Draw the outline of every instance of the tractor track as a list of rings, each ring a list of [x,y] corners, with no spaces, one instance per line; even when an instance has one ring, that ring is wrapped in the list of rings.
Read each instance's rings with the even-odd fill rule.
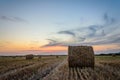
[[[3,77],[4,77],[8,75],[12,74],[18,71],[24,70],[25,69],[36,65],[36,63],[31,64],[27,65],[26,65],[19,68],[16,68],[12,70],[6,72],[2,74],[0,74],[0,78]]]

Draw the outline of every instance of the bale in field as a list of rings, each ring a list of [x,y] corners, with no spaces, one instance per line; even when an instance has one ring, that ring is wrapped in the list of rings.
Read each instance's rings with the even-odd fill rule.
[[[43,57],[41,56],[37,57],[40,59]]]
[[[26,57],[27,61],[29,59],[33,59],[34,57],[34,55],[33,54],[30,54],[26,55]]]
[[[94,68],[94,52],[92,46],[69,46],[68,49],[68,56],[69,54],[68,59],[69,67],[79,67],[83,68],[86,67],[90,67]]]
[[[112,54],[112,57],[116,57],[116,54]]]
[[[16,58],[16,56],[12,56],[12,58]]]
[[[59,58],[59,56],[56,56],[56,58]]]

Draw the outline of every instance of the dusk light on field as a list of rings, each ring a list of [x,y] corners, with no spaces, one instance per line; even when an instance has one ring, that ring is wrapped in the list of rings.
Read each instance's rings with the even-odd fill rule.
[[[120,0],[0,0],[0,80],[120,80],[120,8]]]

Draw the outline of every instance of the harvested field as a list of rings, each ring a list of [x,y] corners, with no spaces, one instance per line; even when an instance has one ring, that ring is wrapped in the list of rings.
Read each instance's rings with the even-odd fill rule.
[[[49,56],[50,57],[43,57],[41,58],[42,59],[36,58],[30,61],[29,60],[25,60],[25,58],[16,58],[15,57],[16,61],[12,58],[3,59],[6,60],[10,60],[14,62],[12,63],[17,65],[18,64],[22,62],[20,61],[25,61],[26,63],[20,65],[24,65],[28,63],[26,61],[33,63],[29,65],[21,67],[20,66],[11,70],[5,71],[4,71],[5,69],[4,68],[0,68],[3,71],[1,75],[0,73],[0,80],[120,80],[120,56],[113,57],[111,56],[95,56],[95,68],[93,69],[89,67],[90,68],[82,68],[82,69],[78,67],[70,67],[69,69],[67,58],[67,56],[59,56],[58,58]],[[8,64],[8,68],[11,67],[7,62],[6,67]],[[2,64],[0,66],[1,67],[4,61],[0,60]]]
[[[90,68],[82,68],[82,69],[78,67],[70,67],[69,69],[67,62],[68,61],[64,61],[64,63],[60,66],[53,72],[50,72],[52,73],[43,79],[44,80],[120,80],[120,67],[118,66],[120,66],[119,62],[120,64],[120,59],[112,60],[112,59],[110,56],[109,59],[111,60],[107,61],[109,60],[102,60],[102,59],[104,56],[99,57],[98,59],[97,55],[95,58],[96,62],[95,67],[94,69]],[[115,62],[113,63],[118,65],[116,66],[109,65],[109,61],[110,61]],[[106,64],[105,66],[102,62],[101,64],[101,61],[106,63]],[[116,64],[116,60],[118,61]]]
[[[37,59],[30,60],[26,60],[22,58],[21,57],[20,61],[17,61],[17,58],[16,61],[10,58],[10,60],[9,59],[6,59],[6,61],[9,60],[8,63],[11,59],[11,61],[15,61],[13,63],[12,62],[10,67],[9,65],[11,64],[8,64],[4,63],[4,60],[2,63],[2,60],[1,59],[2,64],[0,67],[2,68],[0,68],[2,72],[0,75],[0,80],[19,80],[17,79],[22,80],[35,80],[35,79],[37,80],[38,78],[42,78],[46,75],[59,64],[62,60],[61,56],[60,58],[52,57],[45,57],[47,58],[43,58],[39,60]],[[21,64],[21,60],[27,63],[24,64]],[[28,65],[26,64],[30,62],[34,63],[32,64],[30,64]],[[8,70],[6,72],[6,66]],[[12,70],[11,67],[14,67]],[[16,65],[14,65],[15,63]],[[15,66],[17,65],[17,67]],[[19,65],[20,64],[22,65]],[[25,65],[27,66],[24,66]]]

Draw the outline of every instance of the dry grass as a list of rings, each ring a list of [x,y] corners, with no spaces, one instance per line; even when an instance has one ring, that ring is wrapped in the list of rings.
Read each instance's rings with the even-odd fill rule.
[[[107,56],[96,56],[95,59],[95,65],[94,69],[90,68],[84,68],[76,67],[72,68],[72,67],[69,68],[67,59],[68,58],[59,56],[59,58],[54,57],[49,57],[41,58],[40,60],[36,59],[31,60],[31,62],[35,63],[30,65],[29,65],[22,68],[18,68],[14,69],[17,71],[11,70],[14,72],[6,71],[8,72],[1,74],[0,79],[1,80],[120,80],[120,57],[116,56],[117,57]],[[14,64],[17,63],[22,63],[18,61],[24,61],[16,58],[16,63],[12,57],[11,60]],[[24,59],[25,62],[30,60],[26,60]],[[4,75],[3,74],[5,74],[7,75],[2,76]],[[0,60],[1,62],[3,61],[1,60]],[[6,74],[6,73],[10,73],[8,74]],[[9,60],[10,62],[10,59],[8,59]]]
[[[119,62],[120,64],[120,58],[119,60],[118,58],[116,63],[116,60],[115,60],[110,57],[109,56],[109,61],[107,60],[103,60],[101,56],[101,60],[100,61],[100,57],[95,60],[99,60],[97,61],[96,62],[95,67],[94,69],[90,68],[82,68],[82,69],[79,67],[73,67],[75,68],[71,67],[69,68],[67,64],[67,61],[65,61],[65,63],[58,67],[57,70],[56,69],[54,73],[53,71],[50,75],[43,79],[44,80],[120,80],[120,66]],[[103,62],[105,63],[101,63],[101,61]],[[109,62],[111,61],[112,63]]]
[[[13,63],[11,63],[11,67],[9,63],[8,64],[4,63],[5,62],[1,60],[2,64],[0,65],[1,67],[2,74],[0,74],[0,80],[34,80],[38,78],[43,78],[45,76],[53,69],[62,61],[62,60],[61,56],[60,58],[53,57],[55,58],[51,57],[47,57],[43,58],[39,60],[38,59],[26,60],[23,58],[22,58],[17,61],[17,57],[15,60],[13,58],[5,59],[7,63],[7,61],[9,62],[13,61]],[[6,69],[3,65],[3,64],[6,65],[7,68]],[[33,63],[34,64],[26,65],[29,63]],[[24,62],[24,64],[20,64],[23,62]],[[10,68],[14,67],[13,68],[13,69]],[[16,66],[17,64],[17,68]],[[7,72],[6,70],[7,69]]]

